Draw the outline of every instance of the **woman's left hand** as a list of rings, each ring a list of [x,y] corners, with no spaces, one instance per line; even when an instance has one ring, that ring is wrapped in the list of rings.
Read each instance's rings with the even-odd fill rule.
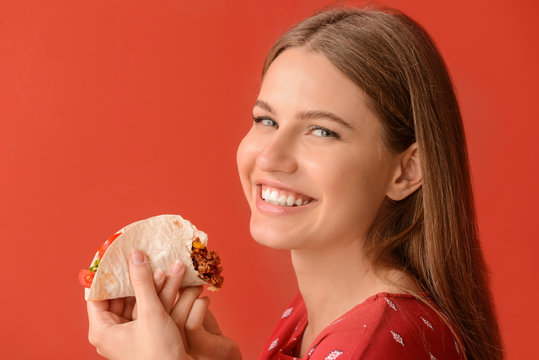
[[[151,269],[145,255],[139,251],[135,251],[130,255],[129,272],[137,303],[136,316],[133,316],[133,301],[128,298],[121,300],[88,301],[87,306],[89,321],[89,342],[95,346],[99,354],[111,360],[131,359],[138,360],[158,359],[167,360],[181,360],[192,359],[185,351],[185,340],[176,323],[170,315],[174,305],[174,301],[185,273],[185,267],[177,262],[169,273],[165,284],[155,284]],[[200,294],[200,290],[185,291],[180,298],[183,303],[192,303]],[[159,291],[156,287],[164,287]]]

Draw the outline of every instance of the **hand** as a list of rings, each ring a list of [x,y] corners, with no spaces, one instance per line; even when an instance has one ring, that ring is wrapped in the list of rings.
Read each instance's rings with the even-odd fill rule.
[[[200,299],[195,300],[185,324],[185,332],[187,339],[187,353],[197,360],[241,360],[242,356],[238,346],[234,341],[224,336],[221,331],[215,318],[208,308],[210,302],[209,298],[205,297]]]
[[[137,311],[136,298],[133,296],[129,297],[123,298],[118,298],[109,300],[109,311],[121,317],[124,321],[137,320]],[[153,275],[156,291],[158,293],[160,293],[164,285],[166,280],[166,276],[161,269],[157,269]]]
[[[202,287],[191,287],[184,289],[178,294],[177,290],[180,285],[175,283],[175,277],[169,274],[164,283],[156,277],[156,286],[161,301],[165,308],[170,308],[171,304],[174,304],[171,315],[182,336],[186,341],[184,344],[188,354],[197,360],[241,360],[242,357],[239,348],[235,342],[223,335],[214,316],[208,309],[210,301],[208,297],[198,298],[202,291]]]
[[[175,298],[184,275],[186,269],[177,262],[174,270],[170,275],[158,296],[149,264],[145,256],[139,251],[134,251],[130,258],[129,267],[131,282],[135,293],[137,304],[136,315],[133,319],[134,305],[132,299],[128,298],[122,300],[88,301],[87,306],[89,321],[89,342],[96,347],[98,353],[111,360],[124,359],[145,360],[149,359],[178,360],[192,359],[186,353],[183,339],[176,323],[169,314],[173,307],[175,301],[169,301],[172,292]]]

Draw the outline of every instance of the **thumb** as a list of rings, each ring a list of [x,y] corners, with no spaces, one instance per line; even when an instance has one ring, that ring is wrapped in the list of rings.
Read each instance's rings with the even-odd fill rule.
[[[159,309],[160,303],[156,291],[154,283],[152,270],[145,254],[138,250],[134,250],[130,256],[129,261],[129,272],[131,281],[135,294],[138,310],[139,317],[142,317]]]

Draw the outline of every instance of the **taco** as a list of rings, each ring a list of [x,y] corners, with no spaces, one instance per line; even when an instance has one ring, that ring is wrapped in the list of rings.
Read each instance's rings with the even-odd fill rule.
[[[79,274],[79,280],[85,288],[85,300],[101,300],[134,296],[134,292],[130,282],[128,268],[128,258],[135,248],[147,254],[152,270],[161,269],[166,272],[175,260],[181,260],[187,269],[181,287],[202,285],[207,284],[211,285],[209,289],[214,290],[221,288],[223,281],[219,256],[213,251],[207,249],[207,234],[199,230],[187,220],[178,215],[160,215],[132,223],[118,231],[102,245],[96,253],[88,269],[82,269]]]

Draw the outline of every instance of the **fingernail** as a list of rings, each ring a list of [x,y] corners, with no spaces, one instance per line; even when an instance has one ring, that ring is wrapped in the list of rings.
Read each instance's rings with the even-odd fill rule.
[[[131,259],[132,263],[137,265],[140,264],[144,263],[145,259],[145,258],[144,254],[140,251],[138,250],[134,250],[131,255]]]
[[[171,269],[171,273],[174,274],[180,274],[182,270],[183,266],[183,264],[178,260],[177,259],[173,265],[172,265]]]

